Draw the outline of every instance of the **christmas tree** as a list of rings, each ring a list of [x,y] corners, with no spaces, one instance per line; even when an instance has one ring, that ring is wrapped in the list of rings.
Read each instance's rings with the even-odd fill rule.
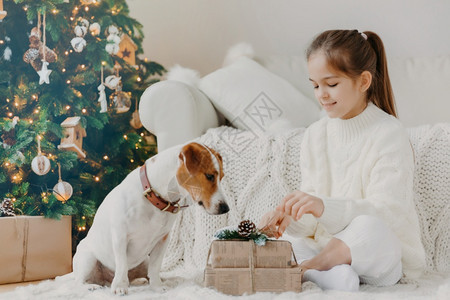
[[[136,110],[141,93],[161,76],[165,69],[157,63],[136,56],[143,51],[141,45],[143,38],[142,25],[129,16],[129,11],[125,0],[0,0],[0,109],[2,116],[0,120],[0,200],[8,210],[2,210],[19,215],[42,215],[56,219],[63,215],[73,215],[74,237],[82,238],[91,223],[96,210],[108,192],[121,182],[124,177],[156,152],[154,137],[143,129]]]

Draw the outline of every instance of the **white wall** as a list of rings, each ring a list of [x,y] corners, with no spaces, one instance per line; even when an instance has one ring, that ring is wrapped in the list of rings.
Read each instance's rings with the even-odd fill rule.
[[[375,31],[381,36],[385,44],[388,57],[419,56],[450,54],[450,0],[277,0],[127,0],[130,10],[130,14],[143,24],[145,33],[144,48],[145,56],[169,68],[176,63],[199,70],[203,76],[220,66],[228,48],[238,42],[249,42],[254,46],[257,55],[276,54],[301,55],[314,35],[326,29],[344,28]]]

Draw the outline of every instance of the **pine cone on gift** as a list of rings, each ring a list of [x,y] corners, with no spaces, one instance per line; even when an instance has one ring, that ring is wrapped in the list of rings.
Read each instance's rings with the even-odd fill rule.
[[[242,237],[247,237],[251,235],[252,233],[256,232],[256,227],[254,223],[252,221],[248,220],[242,220],[238,226],[238,234]]]
[[[0,212],[4,215],[7,216],[15,216],[13,205],[10,198],[4,198],[4,199],[1,204],[0,208]]]

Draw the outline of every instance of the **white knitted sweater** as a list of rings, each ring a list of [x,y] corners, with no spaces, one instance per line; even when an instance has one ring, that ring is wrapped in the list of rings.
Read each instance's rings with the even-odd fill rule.
[[[208,215],[197,204],[184,210],[179,214],[171,233],[163,264],[163,276],[173,276],[190,277],[197,274],[197,280],[201,280],[213,234],[217,230],[230,225],[237,225],[242,219],[250,219],[257,223],[264,213],[274,208],[285,194],[291,191],[301,189],[302,171],[300,167],[300,152],[304,129],[298,129],[284,134],[270,135],[258,138],[252,131],[244,131],[229,127],[212,128],[197,140],[217,150],[223,156],[225,176],[222,181],[224,193],[230,207],[229,214],[217,216]],[[433,126],[426,126],[410,129],[409,134],[415,153],[414,198],[420,223],[422,239],[426,253],[427,271],[450,272],[450,124],[440,124]]]
[[[302,142],[300,158],[303,177],[301,190],[321,198],[325,208],[322,216],[318,219],[310,218],[293,222],[288,231],[292,235],[302,233],[303,236],[309,236],[319,248],[323,247],[333,235],[342,230],[358,215],[372,215],[380,217],[396,234],[402,244],[402,258],[403,270],[406,276],[416,278],[421,274],[425,266],[425,253],[420,238],[420,227],[413,200],[413,186],[414,164],[413,152],[406,131],[398,120],[370,103],[362,113],[348,120],[324,118],[313,124],[306,131]]]

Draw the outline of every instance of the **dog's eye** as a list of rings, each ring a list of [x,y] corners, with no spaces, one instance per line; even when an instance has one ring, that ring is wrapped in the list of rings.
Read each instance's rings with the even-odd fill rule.
[[[209,181],[214,182],[215,180],[215,176],[212,174],[205,174],[206,179]]]
[[[201,200],[200,202],[199,200],[198,205],[203,206],[203,202]]]

